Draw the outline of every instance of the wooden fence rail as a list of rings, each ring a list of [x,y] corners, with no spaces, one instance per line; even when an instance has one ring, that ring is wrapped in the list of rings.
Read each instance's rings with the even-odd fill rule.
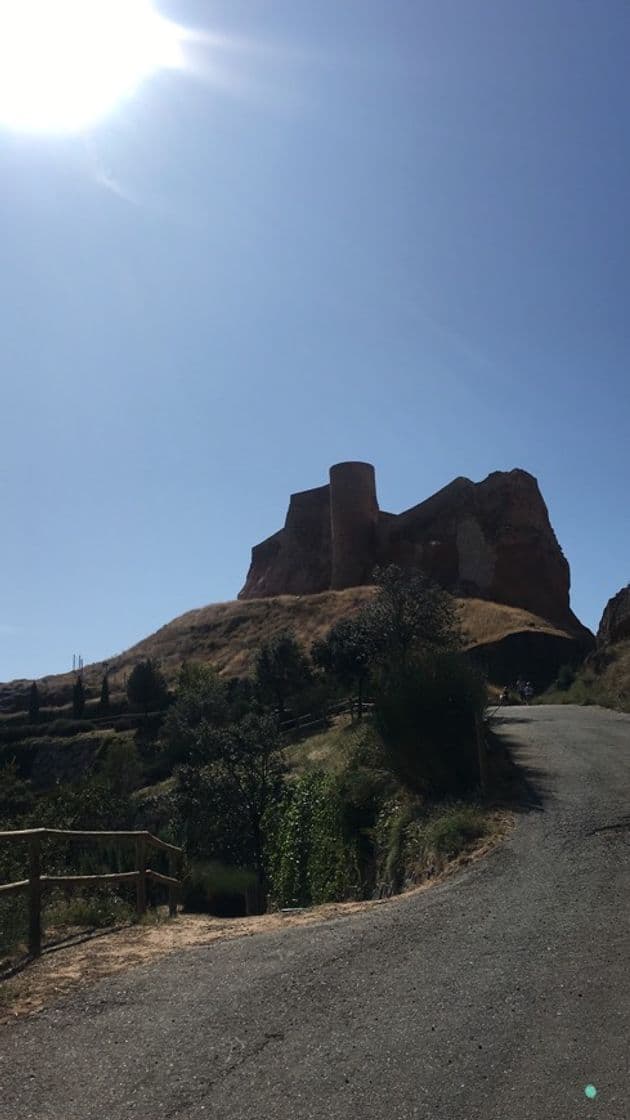
[[[41,955],[42,939],[42,895],[44,887],[53,886],[75,887],[91,884],[119,882],[136,882],[136,910],[140,917],[146,910],[146,879],[169,887],[169,914],[176,917],[181,881],[176,874],[181,864],[183,850],[160,839],[145,831],[90,831],[40,828],[0,832],[0,841],[27,841],[29,846],[29,878],[0,886],[0,895],[27,890],[29,897],[29,954],[34,957]],[[41,842],[49,837],[102,840],[115,844],[133,841],[135,845],[136,869],[132,871],[86,875],[42,875],[41,860]],[[147,867],[147,848],[152,848],[169,853],[169,876]]]
[[[293,731],[300,736],[317,728],[327,727],[331,716],[345,714],[350,714],[353,718],[358,709],[358,700],[352,700],[346,700],[327,706],[325,715],[316,716],[311,713],[306,713],[299,716],[293,716],[282,721],[279,725],[279,732],[284,735],[290,735]],[[363,713],[367,714],[372,711],[374,704],[373,700],[363,700],[361,706]]]

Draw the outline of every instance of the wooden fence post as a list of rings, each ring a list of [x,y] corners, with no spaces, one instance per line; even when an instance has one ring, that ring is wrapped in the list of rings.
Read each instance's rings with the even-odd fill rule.
[[[169,884],[169,916],[174,918],[177,914],[177,906],[179,887]],[[178,855],[173,852],[169,852],[169,876],[173,878],[177,878],[178,865]]]
[[[41,885],[41,835],[34,835],[29,838],[29,954],[34,957],[41,955],[42,938],[41,907],[42,890]]]
[[[136,838],[136,869],[138,873],[137,884],[137,913],[140,918],[146,911],[146,836],[143,834]]]

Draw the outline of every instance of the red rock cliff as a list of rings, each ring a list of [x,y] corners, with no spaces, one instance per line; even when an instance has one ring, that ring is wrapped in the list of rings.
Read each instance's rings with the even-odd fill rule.
[[[397,563],[403,567],[421,567],[439,583],[456,594],[479,597],[524,608],[560,626],[587,634],[569,608],[569,567],[550,524],[548,512],[535,478],[521,469],[493,473],[480,484],[461,477],[419,505],[396,516],[378,509],[373,466],[363,463],[341,463],[330,469],[330,485],[291,496],[285,527],[253,549],[251,565],[239,599],[288,594],[306,594],[368,583],[375,564]]]

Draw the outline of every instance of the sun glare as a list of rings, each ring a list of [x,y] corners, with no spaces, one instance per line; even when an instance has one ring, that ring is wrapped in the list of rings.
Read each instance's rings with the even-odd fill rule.
[[[158,14],[150,0],[0,0],[0,124],[14,130],[50,132],[79,132],[106,115],[124,98],[134,92],[143,80],[160,68],[183,66],[182,30]]]

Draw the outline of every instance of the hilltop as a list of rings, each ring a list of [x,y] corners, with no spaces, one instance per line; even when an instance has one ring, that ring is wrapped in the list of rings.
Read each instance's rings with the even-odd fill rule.
[[[580,623],[570,609],[570,569],[550,522],[548,511],[536,479],[525,470],[495,471],[479,484],[461,476],[413,508],[398,514],[382,511],[378,505],[374,467],[370,463],[346,462],[330,467],[329,484],[291,495],[284,527],[253,548],[250,568],[239,598],[246,600],[286,594],[303,595],[370,584],[375,566],[395,564],[401,568],[422,569],[432,580],[457,597],[477,598],[525,610],[581,637],[586,647],[593,645],[593,637]]]
[[[284,630],[294,630],[299,641],[307,649],[338,620],[355,612],[374,595],[374,587],[366,586],[302,596],[281,596],[213,604],[186,612],[127,650],[109,659],[86,666],[82,674],[87,688],[97,691],[106,665],[113,693],[123,690],[125,679],[135,664],[148,657],[158,660],[169,684],[174,684],[181,664],[186,660],[212,663],[226,677],[244,676],[250,672],[256,651],[263,641]],[[491,678],[500,682],[505,673],[511,678],[519,672],[542,673],[547,684],[560,664],[577,660],[581,649],[579,632],[554,625],[526,610],[480,599],[456,599],[465,647],[484,663]],[[39,683],[48,703],[60,704],[68,701],[74,677],[72,673],[43,677]],[[6,712],[24,694],[30,682],[20,680],[0,685],[0,704]]]

